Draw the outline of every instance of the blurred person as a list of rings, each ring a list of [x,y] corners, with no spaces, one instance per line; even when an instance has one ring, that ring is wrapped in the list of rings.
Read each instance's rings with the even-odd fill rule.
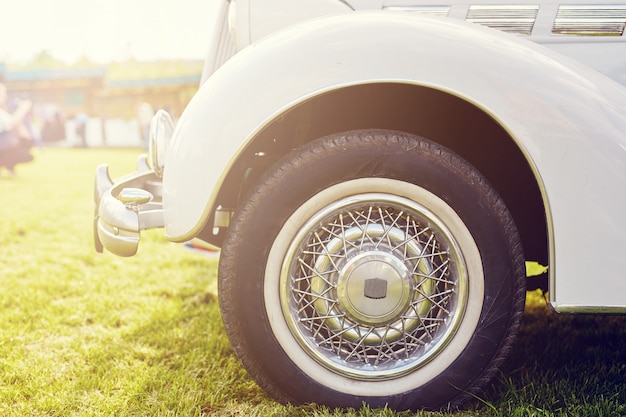
[[[63,115],[61,111],[55,108],[51,115],[46,116],[42,129],[41,134],[42,142],[46,143],[50,143],[62,141],[66,138],[65,125],[65,121]]]
[[[88,145],[87,143],[86,130],[89,117],[84,113],[78,113],[75,118],[75,132],[80,141],[80,143],[78,146],[86,148]]]
[[[29,100],[22,100],[17,103],[14,110],[10,110],[8,104],[8,94],[6,86],[0,82],[0,168],[5,167],[8,171],[10,175],[15,175],[15,166],[20,163],[32,161],[33,157],[30,152],[34,139],[32,126],[29,126],[29,114],[32,108],[32,102]]]

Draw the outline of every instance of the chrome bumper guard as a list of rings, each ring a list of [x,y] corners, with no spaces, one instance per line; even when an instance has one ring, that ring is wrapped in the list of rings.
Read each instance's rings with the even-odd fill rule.
[[[105,249],[119,256],[127,257],[136,254],[139,243],[141,230],[164,226],[162,199],[162,182],[149,167],[146,162],[146,155],[139,157],[137,171],[120,178],[113,182],[110,177],[107,164],[100,165],[96,170],[94,189],[95,210],[94,227],[94,244],[97,252],[101,252]]]

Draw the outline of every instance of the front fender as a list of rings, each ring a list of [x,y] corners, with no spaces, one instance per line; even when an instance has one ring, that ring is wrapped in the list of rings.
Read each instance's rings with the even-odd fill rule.
[[[164,179],[164,215],[167,238],[178,241],[187,240],[198,233],[213,210],[221,184],[240,153],[264,126],[286,110],[316,95],[350,85],[381,82],[392,82],[422,85],[448,92],[478,106],[488,113],[509,132],[528,159],[542,190],[551,234],[551,259],[573,259],[585,257],[591,261],[582,267],[571,262],[551,263],[552,276],[559,267],[559,274],[598,274],[591,259],[607,258],[598,245],[590,245],[576,227],[584,218],[594,217],[594,233],[618,248],[626,248],[625,238],[616,236],[615,229],[626,230],[626,195],[620,190],[626,190],[626,89],[594,71],[525,40],[460,21],[381,12],[355,12],[296,25],[255,43],[235,56],[206,81],[184,112],[175,131]],[[583,302],[573,288],[564,287],[555,296],[568,305]],[[626,271],[626,258],[615,254],[606,269]],[[594,299],[600,302],[601,290],[592,290]],[[622,289],[626,294],[626,280],[621,280]]]

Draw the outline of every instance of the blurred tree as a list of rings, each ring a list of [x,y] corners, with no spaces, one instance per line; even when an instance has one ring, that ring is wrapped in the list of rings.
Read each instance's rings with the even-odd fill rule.
[[[102,65],[96,63],[91,60],[87,57],[87,56],[83,55],[72,65],[72,67],[77,68],[86,68],[101,67]]]
[[[24,69],[47,69],[66,68],[67,64],[63,61],[56,58],[47,50],[42,50],[33,57],[32,60],[24,65]]]

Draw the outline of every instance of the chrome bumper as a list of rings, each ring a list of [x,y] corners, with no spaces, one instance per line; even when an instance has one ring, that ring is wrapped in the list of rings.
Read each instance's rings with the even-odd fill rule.
[[[94,227],[94,243],[96,251],[101,252],[105,249],[117,255],[127,257],[136,254],[139,243],[141,230],[164,226],[162,199],[162,182],[146,164],[146,155],[139,157],[137,172],[122,177],[113,182],[110,177],[107,164],[100,165],[96,170],[94,189],[95,210]]]

